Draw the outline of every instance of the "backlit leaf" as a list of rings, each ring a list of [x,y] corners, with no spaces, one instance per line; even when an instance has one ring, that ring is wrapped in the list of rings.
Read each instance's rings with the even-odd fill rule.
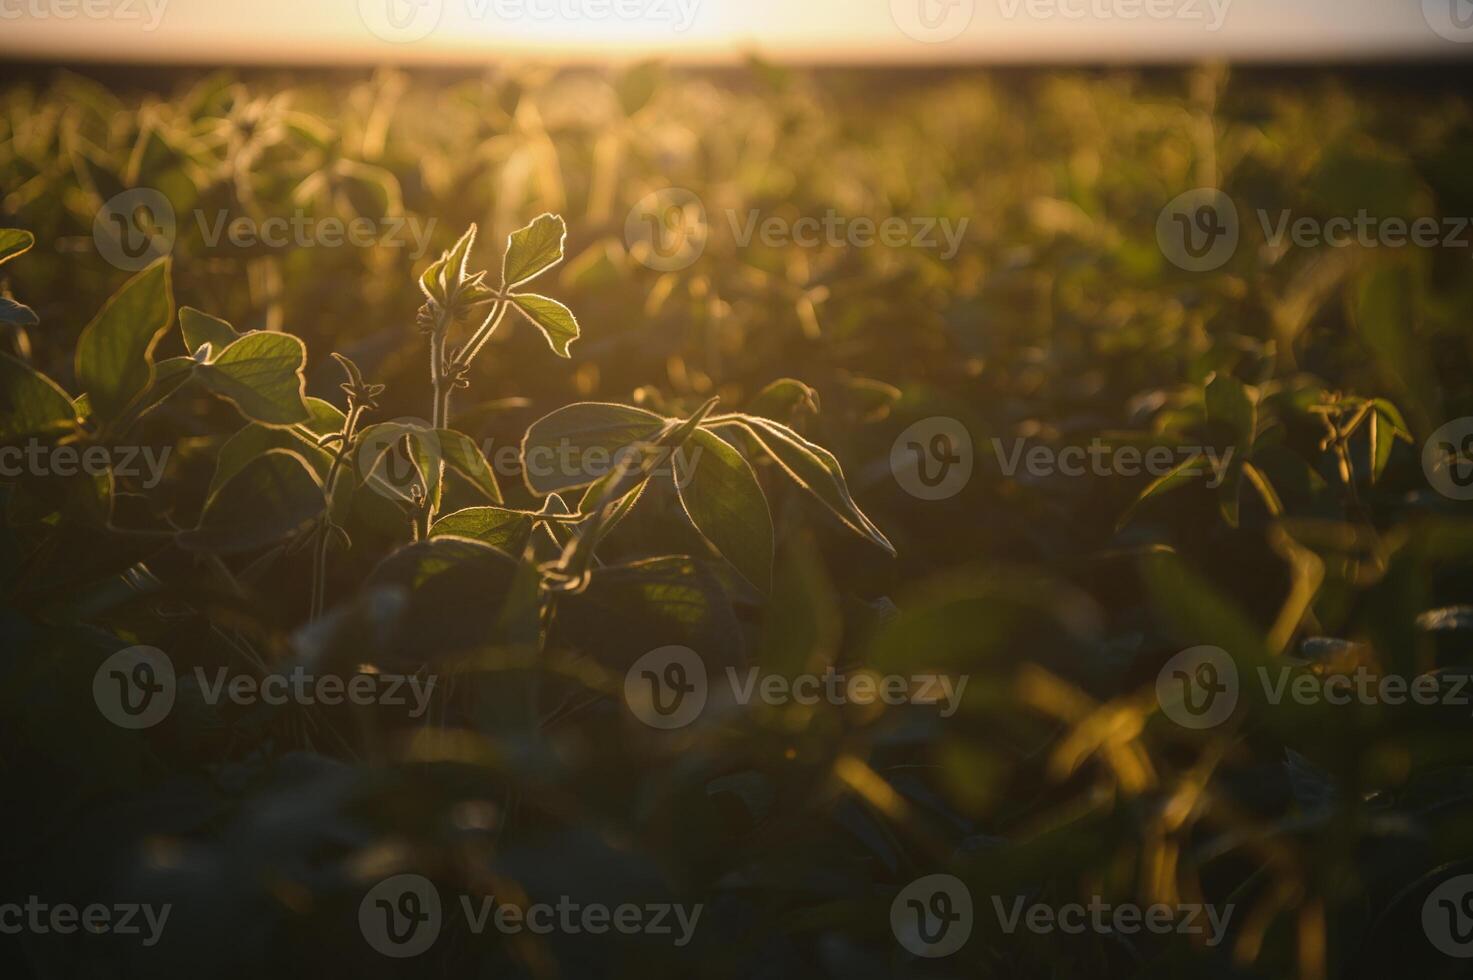
[[[467,508],[443,516],[436,521],[431,531],[432,537],[450,536],[474,539],[493,546],[513,556],[521,556],[529,542],[534,524],[533,515],[524,512],[489,506]]]
[[[305,345],[298,337],[282,333],[252,332],[215,352],[209,362],[198,368],[197,375],[202,383],[214,393],[232,402],[248,419],[269,425],[293,425],[307,422],[311,417],[305,398],[305,381],[303,372],[306,360]]]
[[[178,544],[188,549],[226,554],[255,550],[278,543],[301,532],[320,516],[326,506],[322,485],[303,456],[290,450],[271,449],[250,461],[214,491],[206,502],[198,527],[177,535]]]
[[[0,265],[24,253],[32,248],[35,242],[34,234],[26,230],[15,228],[0,228]]]
[[[502,496],[493,471],[480,448],[469,436],[454,430],[440,429],[437,433],[445,464],[469,480],[480,493],[493,503],[502,503]]]
[[[748,416],[740,422],[769,455],[797,484],[815,497],[849,528],[894,556],[896,550],[886,537],[855,503],[850,492],[841,466],[833,454],[784,425],[764,418]]]
[[[71,399],[54,381],[22,362],[4,353],[0,353],[0,442],[6,443],[25,438],[59,433],[73,427],[77,416]]]
[[[78,342],[76,357],[77,380],[88,395],[94,412],[106,423],[118,418],[148,386],[154,375],[152,353],[167,328],[174,312],[169,259],[165,258],[149,266],[131,279],[110,299],[97,316],[83,331]]]
[[[579,326],[573,312],[557,300],[534,294],[519,294],[511,297],[511,303],[541,330],[555,353],[562,357],[570,357],[569,346],[579,335]]]
[[[544,212],[527,225],[509,235],[503,266],[503,286],[513,288],[537,276],[563,259],[566,231],[564,220],[559,216]]]
[[[219,318],[188,306],[179,308],[179,320],[186,349],[191,356],[204,344],[208,343],[215,352],[223,350],[242,336],[227,322]]]
[[[521,461],[527,486],[538,496],[591,484],[608,472],[618,451],[632,445],[652,441],[663,430],[667,420],[645,410],[617,404],[588,402],[570,405],[544,416],[529,427],[521,444]]]
[[[774,545],[774,530],[766,498],[750,465],[735,448],[708,430],[696,430],[687,444],[688,451],[701,453],[693,458],[686,479],[677,482],[678,494],[687,514],[706,540],[754,585],[765,592],[770,587]]]

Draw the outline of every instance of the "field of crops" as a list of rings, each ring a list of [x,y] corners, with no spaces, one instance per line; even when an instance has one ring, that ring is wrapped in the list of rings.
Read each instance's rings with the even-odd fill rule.
[[[758,62],[726,70],[511,68],[472,73],[78,74],[34,70],[0,84],[0,799],[0,976],[28,977],[1281,978],[1473,977],[1473,287],[1473,107],[1451,75],[1296,71],[803,71]],[[132,906],[138,930],[88,927],[85,909]],[[47,907],[85,910],[68,931]]]

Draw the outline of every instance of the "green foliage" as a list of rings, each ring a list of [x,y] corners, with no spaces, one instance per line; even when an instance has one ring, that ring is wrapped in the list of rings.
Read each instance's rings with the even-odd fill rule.
[[[82,332],[76,348],[76,376],[94,411],[106,422],[118,420],[149,386],[154,376],[153,353],[174,315],[169,260],[162,259],[137,274],[116,293]]]
[[[1416,923],[1428,874],[1466,858],[1473,762],[1466,708],[1266,703],[1257,674],[1466,673],[1473,543],[1465,502],[1437,493],[1421,463],[1427,438],[1473,408],[1472,297],[1464,257],[1436,249],[1292,248],[1263,241],[1253,210],[1466,214],[1473,122],[1464,97],[1390,89],[1341,73],[1311,86],[1248,73],[825,73],[753,65],[738,80],[638,65],[611,75],[521,69],[436,81],[391,71],[304,86],[198,77],[168,98],[119,96],[82,77],[0,87],[0,182],[15,229],[0,229],[0,450],[105,454],[107,471],[61,475],[46,465],[0,477],[0,756],[16,799],[19,880],[64,881],[75,850],[90,880],[156,889],[199,914],[179,929],[250,977],[385,969],[360,948],[356,920],[365,874],[424,872],[450,892],[494,879],[499,901],[602,889],[631,902],[651,881],[709,907],[694,946],[509,943],[448,933],[417,966],[435,975],[904,976],[921,970],[888,931],[887,908],[910,880],[944,869],[972,890],[979,927],[965,949],[920,971],[942,976],[1441,976]],[[70,250],[115,193],[157,187],[177,210],[435,221],[425,254],[391,246],[246,250],[205,246],[182,219],[170,257],[132,276]],[[1004,934],[988,928],[992,896],[1237,905],[1226,945],[1207,949],[1186,937]],[[730,703],[725,677],[938,672],[970,682],[950,715],[925,705]],[[298,666],[330,677],[435,679],[424,717],[386,706],[210,703],[194,672],[253,680]],[[956,251],[733,241],[725,214],[972,220]],[[1238,201],[1243,242],[1222,269],[1190,274],[1164,259],[1154,224],[1164,202],[1209,179]],[[104,658],[136,644],[167,651],[181,680],[167,721],[135,733],[100,720],[91,685]],[[698,721],[672,732],[641,724],[623,698],[632,664],[670,644],[697,652],[714,694]],[[1225,650],[1244,685],[1240,709],[1219,727],[1191,731],[1168,718],[1154,685],[1173,655],[1199,645]],[[681,270],[646,267],[623,219],[654,191],[695,189],[712,225],[701,256]],[[940,501],[911,496],[892,453],[907,427],[937,417],[968,431],[976,464],[966,488]],[[1163,475],[1005,473],[993,441],[1173,453]],[[168,448],[157,478],[122,459]]]
[[[306,350],[301,340],[291,335],[254,332],[230,343],[222,349],[214,349],[212,345],[202,345],[193,351],[197,358],[204,353],[205,358],[195,369],[195,375],[203,386],[234,404],[247,419],[267,425],[287,426],[306,423],[311,417],[305,399],[304,367],[306,363]]]

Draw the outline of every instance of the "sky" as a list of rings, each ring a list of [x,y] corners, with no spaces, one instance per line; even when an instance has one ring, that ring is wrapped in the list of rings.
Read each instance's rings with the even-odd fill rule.
[[[774,60],[817,62],[1059,62],[1187,60],[1211,56],[1248,60],[1473,56],[1473,0],[0,0],[0,57],[33,59],[216,63],[448,62],[514,55],[624,60],[658,54],[676,61],[727,61],[755,52]]]

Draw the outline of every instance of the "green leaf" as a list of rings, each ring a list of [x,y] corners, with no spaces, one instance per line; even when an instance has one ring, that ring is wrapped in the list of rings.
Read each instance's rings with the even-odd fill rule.
[[[1206,644],[1224,648],[1244,667],[1266,661],[1267,649],[1264,635],[1231,599],[1226,597],[1172,554],[1157,553],[1141,560],[1141,573],[1152,601],[1155,617],[1175,642],[1183,646]]]
[[[817,414],[820,408],[818,391],[808,385],[793,378],[784,378],[771,382],[755,395],[747,405],[747,413],[779,421],[791,420],[801,412]]]
[[[22,326],[34,326],[39,323],[39,319],[35,312],[30,307],[5,297],[0,297],[0,323]]]
[[[1432,426],[1431,420],[1443,416],[1435,367],[1429,354],[1430,345],[1419,331],[1419,311],[1425,308],[1428,300],[1420,294],[1414,270],[1408,266],[1378,265],[1363,273],[1346,293],[1352,320],[1368,350],[1367,366],[1381,375],[1391,387],[1419,433],[1425,434]]]
[[[139,415],[156,407],[181,387],[193,376],[197,363],[190,357],[181,356],[165,359],[156,363],[154,377],[149,387],[140,401],[136,403],[135,408]]]
[[[152,354],[156,345],[167,329],[174,312],[169,259],[164,257],[131,278],[107,303],[98,315],[81,333],[76,352],[76,371],[78,382],[89,396],[94,411],[105,423],[117,419],[149,385],[154,375]]]
[[[468,479],[477,490],[493,503],[500,504],[503,499],[493,471],[476,442],[465,434],[449,429],[439,429],[436,433],[439,439],[444,462],[452,469]]]
[[[27,230],[14,228],[0,228],[0,265],[30,250],[35,245],[35,239],[33,234]]]
[[[1204,398],[1208,420],[1222,424],[1233,436],[1239,449],[1238,455],[1244,455],[1252,445],[1256,424],[1256,402],[1249,390],[1242,382],[1228,374],[1218,373],[1205,387]]]
[[[845,525],[892,555],[896,554],[894,547],[873,522],[865,515],[852,498],[842,469],[836,457],[822,447],[809,441],[788,427],[765,418],[746,416],[739,423],[798,486],[809,492]]]
[[[539,419],[528,428],[521,444],[520,459],[527,487],[538,496],[591,484],[608,472],[618,451],[635,444],[649,442],[657,438],[667,423],[666,419],[645,410],[617,404],[588,402],[566,406]],[[590,454],[590,449],[605,457],[602,461]]]
[[[566,228],[562,217],[545,212],[528,225],[512,233],[509,237],[503,265],[503,287],[509,289],[525,283],[560,262],[563,258]]]
[[[216,468],[207,492],[207,497],[213,496],[217,490],[253,461],[271,450],[286,450],[300,454],[320,480],[325,480],[332,458],[330,453],[312,443],[307,442],[296,430],[268,426],[252,422],[230,437],[218,450]]]
[[[1220,512],[1228,525],[1235,528],[1239,526],[1243,467],[1252,446],[1257,423],[1257,405],[1253,394],[1241,381],[1225,373],[1219,373],[1205,386],[1204,399],[1208,421],[1230,436],[1234,453],[1222,482],[1217,489]]]
[[[30,437],[56,434],[75,427],[77,413],[71,399],[55,382],[26,364],[4,353],[0,353],[0,444]]]
[[[756,646],[757,658],[765,673],[777,673],[790,678],[804,672],[817,672],[835,662],[844,631],[844,621],[839,598],[811,532],[788,537],[778,552],[771,594],[762,611],[762,625]]]
[[[188,306],[179,308],[179,320],[186,349],[191,356],[204,344],[208,343],[214,351],[218,352],[229,346],[242,336],[226,321]]]
[[[283,333],[252,332],[214,354],[210,361],[198,367],[197,374],[202,383],[215,394],[232,402],[247,418],[264,424],[281,426],[305,423],[310,420],[311,414],[305,401],[305,346],[299,338]]]
[[[403,421],[390,421],[369,426],[358,433],[354,448],[355,463],[360,474],[373,474],[382,481],[375,486],[384,495],[405,503],[411,500],[411,488],[417,486],[426,493],[426,498],[439,506],[442,451],[437,433],[428,427]],[[404,473],[390,472],[385,469],[385,461],[406,436],[411,452],[408,462],[413,463],[413,469]]]
[[[305,400],[311,417],[305,427],[319,437],[341,432],[346,421],[345,414],[335,406],[325,400],[310,396]]]
[[[511,303],[541,330],[555,353],[562,357],[570,357],[569,345],[579,337],[579,325],[572,311],[556,300],[535,294],[518,294],[510,297]]]
[[[696,430],[686,447],[693,454],[685,480],[677,482],[677,492],[687,514],[705,539],[750,582],[765,593],[770,588],[774,545],[774,530],[766,498],[750,465],[735,448],[708,430]]]
[[[1370,419],[1370,451],[1372,463],[1371,474],[1372,483],[1378,481],[1389,463],[1396,438],[1411,443],[1413,439],[1399,410],[1388,399],[1375,399],[1372,404],[1374,409]]]
[[[407,545],[385,558],[370,574],[368,588],[394,588],[407,592],[409,599],[401,622],[390,638],[390,650],[400,658],[412,663],[432,662],[444,656],[480,650],[505,642],[507,625],[496,615],[498,606],[516,584],[521,563],[490,544],[467,538],[443,536]],[[467,614],[471,610],[484,610],[486,615]]]
[[[548,515],[553,516],[579,514],[585,513],[582,505],[575,513],[558,493],[552,493],[547,496],[534,521],[534,526],[540,526],[554,546],[562,551],[573,541],[576,534],[576,526],[572,523],[548,519]]]
[[[449,536],[473,539],[488,544],[514,556],[523,554],[532,535],[535,516],[525,512],[496,507],[474,507],[464,509],[445,515],[437,520],[431,530],[431,537]]]
[[[580,650],[611,669],[625,671],[640,655],[664,645],[684,645],[696,650],[713,673],[723,665],[738,663],[742,630],[720,583],[709,566],[678,555],[595,569],[584,592],[558,596],[548,646]]]
[[[469,256],[473,248],[478,232],[478,226],[473,223],[447,254],[446,259],[445,275],[447,283],[452,286],[462,281],[466,276]]]
[[[1206,463],[1206,456],[1200,452],[1193,454],[1177,466],[1148,485],[1118,520],[1116,527],[1117,531],[1125,527],[1146,502],[1180,488],[1201,475],[1200,467]]]
[[[322,514],[326,505],[322,485],[303,456],[291,450],[271,449],[249,462],[214,491],[207,500],[198,526],[177,536],[178,544],[186,549],[227,554],[256,550],[278,543],[303,531]]]

